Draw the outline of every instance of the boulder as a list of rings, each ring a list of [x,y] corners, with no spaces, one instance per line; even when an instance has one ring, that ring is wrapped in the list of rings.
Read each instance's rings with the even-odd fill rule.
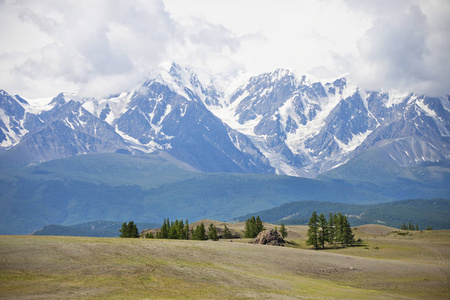
[[[278,232],[274,230],[265,230],[261,232],[260,232],[256,238],[254,243],[268,245],[280,246],[284,245],[284,240]]]

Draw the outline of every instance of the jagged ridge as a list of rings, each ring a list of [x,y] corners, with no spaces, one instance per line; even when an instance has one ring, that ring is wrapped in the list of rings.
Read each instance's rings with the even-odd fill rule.
[[[449,141],[450,133],[450,103],[449,96],[435,98],[412,94],[397,96],[382,92],[362,91],[341,77],[330,82],[312,81],[305,76],[297,77],[294,73],[282,69],[252,77],[229,96],[217,89],[215,77],[204,71],[172,64],[169,69],[159,69],[137,89],[104,99],[84,98],[63,94],[42,104],[0,91],[0,138],[1,160],[25,163],[48,160],[87,153],[105,153],[125,150],[131,153],[163,151],[201,171],[220,172],[272,173],[312,177],[342,165],[367,150],[376,147],[397,166],[407,167],[426,162],[448,161],[450,157]]]

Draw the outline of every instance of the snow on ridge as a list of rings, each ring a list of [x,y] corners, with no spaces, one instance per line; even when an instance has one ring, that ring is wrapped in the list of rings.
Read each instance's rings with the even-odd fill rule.
[[[364,140],[374,131],[370,130],[365,131],[367,132],[357,134],[352,136],[352,139],[346,144],[341,141],[335,137],[333,137],[335,142],[339,145],[339,147],[344,153],[348,153],[354,150],[360,145],[364,142]]]
[[[23,128],[19,128],[19,134],[16,133],[11,127],[11,121],[10,116],[6,115],[3,109],[0,109],[0,120],[3,121],[3,122],[6,127],[6,131],[4,128],[0,128],[0,130],[4,133],[5,137],[5,140],[0,143],[0,147],[5,148],[13,147],[14,146],[19,143],[21,139],[28,131],[22,127]]]
[[[437,119],[437,115],[435,111],[429,108],[423,101],[423,99],[418,99],[416,102],[416,104],[419,108],[425,112],[425,114],[433,118],[433,119]]]
[[[47,111],[51,110],[54,106],[55,105],[50,104],[54,97],[48,97],[44,98],[37,98],[33,99],[27,98],[22,98],[27,101],[28,105],[26,104],[20,103],[24,109],[28,112],[36,115],[42,113],[43,111]]]
[[[186,91],[186,89],[190,90],[195,95],[204,103],[206,98],[204,91],[214,87],[213,82],[212,75],[209,71],[189,66],[182,66],[173,62],[169,64],[168,63],[162,64],[153,72],[151,74],[152,81],[167,85],[170,90],[184,97],[189,101],[194,100]]]
[[[229,101],[235,92],[236,92],[240,89],[245,87],[249,82],[250,78],[256,75],[249,72],[239,72],[231,75],[222,73],[216,74],[212,77],[213,86],[215,86],[216,90],[222,93],[224,102],[222,106],[227,106],[231,103]]]
[[[136,139],[119,130],[116,124],[115,129],[115,130],[123,139],[129,143],[131,148],[139,150],[145,153],[152,153],[158,150],[162,150],[171,148],[170,144],[168,144],[164,146],[159,144],[154,141],[153,140],[148,143],[144,145],[142,144]]]
[[[416,104],[425,114],[432,118],[438,128],[439,132],[440,132],[441,136],[450,136],[450,132],[442,121],[437,115],[435,111],[431,109],[424,103],[424,99],[417,99]]]
[[[123,92],[118,95],[108,98],[101,98],[99,99],[95,98],[91,98],[85,101],[81,106],[93,115],[99,118],[103,110],[108,106],[110,110],[105,119],[107,123],[111,124],[123,113],[133,94],[133,93]]]
[[[384,103],[385,107],[390,108],[397,105],[401,104],[408,96],[411,96],[411,93],[407,93],[395,90],[392,90],[388,92],[382,92],[388,95],[386,102]]]

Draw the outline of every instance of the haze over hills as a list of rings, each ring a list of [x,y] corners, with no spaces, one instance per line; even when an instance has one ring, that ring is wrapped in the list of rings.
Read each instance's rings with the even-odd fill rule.
[[[142,155],[112,154],[102,154],[82,155],[14,168],[1,168],[0,173],[0,196],[1,200],[0,221],[0,232],[4,234],[27,234],[50,224],[71,225],[99,220],[116,221],[133,220],[140,223],[160,223],[163,218],[182,219],[188,218],[192,222],[208,217],[217,220],[230,220],[239,215],[270,208],[289,202],[300,200],[335,201],[347,203],[373,203],[391,201],[395,199],[340,183],[321,181],[312,179],[266,174],[238,174],[193,172],[186,169],[184,165],[174,160],[168,160],[165,154],[161,153]]]
[[[298,200],[331,201],[349,203],[373,203],[412,198],[447,198],[450,193],[450,96],[436,97],[415,94],[395,95],[383,92],[363,91],[343,78],[327,81],[313,80],[282,69],[252,77],[223,91],[221,82],[208,72],[172,63],[170,68],[156,70],[144,83],[134,90],[105,98],[85,98],[63,93],[52,99],[26,99],[0,90],[0,195],[3,221],[2,232],[26,233],[52,223],[68,225],[97,220],[117,221],[137,217],[139,222],[158,222],[169,214],[175,218],[211,218],[223,220]],[[16,220],[15,229],[11,230],[10,220]],[[240,173],[261,174],[257,175],[236,175]]]

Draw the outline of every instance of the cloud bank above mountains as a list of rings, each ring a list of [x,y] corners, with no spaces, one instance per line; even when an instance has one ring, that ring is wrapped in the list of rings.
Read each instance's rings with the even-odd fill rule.
[[[123,1],[119,0],[85,1],[21,1],[2,0],[0,4],[0,37],[2,44],[0,51],[0,80],[2,89],[28,97],[48,97],[62,91],[76,92],[82,95],[103,96],[135,87],[147,77],[150,71],[165,61],[174,61],[210,70],[214,73],[235,74],[242,72],[260,73],[281,67],[291,69],[300,74],[309,73],[320,78],[347,75],[364,89],[412,91],[434,95],[450,94],[450,6],[450,2],[434,0],[412,1],[366,1],[346,0],[324,1],[269,1],[205,0],[189,1],[179,0]]]

